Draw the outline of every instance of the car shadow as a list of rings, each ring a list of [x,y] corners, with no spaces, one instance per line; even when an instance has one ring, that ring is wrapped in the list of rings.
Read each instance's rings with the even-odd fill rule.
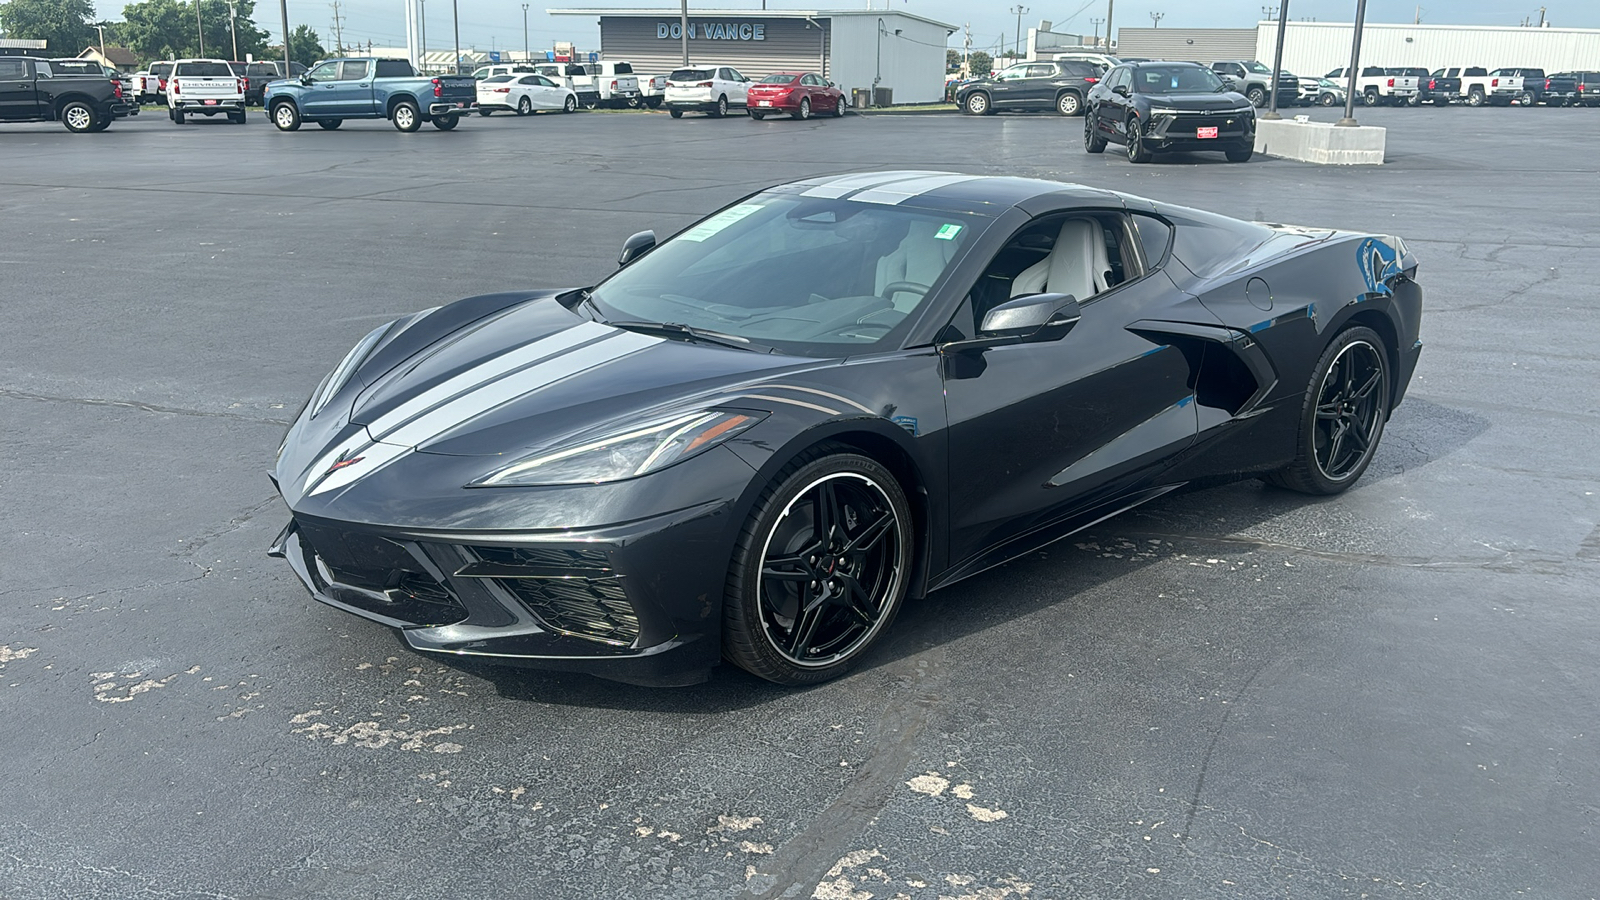
[[[700,714],[749,708],[790,697],[799,691],[830,691],[866,676],[882,675],[930,649],[947,645],[1049,607],[1078,602],[1077,598],[1165,558],[1163,553],[1106,551],[1103,556],[1118,556],[1116,564],[1083,565],[1084,555],[1061,551],[1059,542],[905,605],[884,641],[846,679],[803,689],[776,686],[726,663],[715,668],[707,682],[685,688],[651,688],[612,682],[584,674],[555,673],[446,657],[441,662],[492,683],[501,696],[512,700],[668,714]],[[1074,543],[1089,543],[1103,548],[1138,547],[1147,542],[1153,526],[1167,539],[1252,546],[1233,536],[1310,504],[1339,503],[1339,497],[1312,498],[1249,478],[1192,485],[1066,539]],[[1475,414],[1413,397],[1402,405],[1389,424],[1377,456],[1352,492],[1377,489],[1384,481],[1454,453],[1488,430],[1489,421]]]

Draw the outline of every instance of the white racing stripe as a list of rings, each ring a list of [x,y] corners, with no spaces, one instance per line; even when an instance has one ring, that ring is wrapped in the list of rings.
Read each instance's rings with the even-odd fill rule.
[[[890,205],[897,205],[907,200],[943,187],[974,180],[979,176],[949,174],[920,177],[905,181],[897,181],[871,188],[850,196],[848,199],[854,202],[866,202]]]
[[[801,196],[836,199],[857,191],[880,187],[890,183],[946,174],[934,171],[898,171],[860,174],[842,177],[804,191]]]
[[[866,413],[875,415],[874,411],[867,406],[843,396],[818,389],[791,385],[767,384],[758,386],[763,389],[774,390],[786,390],[807,393],[829,398],[854,407]]]
[[[504,404],[660,343],[664,339],[607,328],[595,323],[587,323],[496,358],[419,395],[367,426],[367,434],[326,453],[308,472],[309,496],[347,486],[389,465],[418,446]],[[359,462],[328,472],[341,457],[361,457]],[[583,346],[582,329],[592,338],[597,328],[602,337]]]

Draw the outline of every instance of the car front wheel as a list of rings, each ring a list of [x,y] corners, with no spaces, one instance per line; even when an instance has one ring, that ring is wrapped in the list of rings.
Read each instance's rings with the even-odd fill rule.
[[[893,474],[878,462],[839,446],[814,451],[787,465],[761,495],[737,539],[723,604],[723,651],[727,659],[759,677],[784,685],[814,684],[839,676],[860,660],[888,629],[908,590],[914,556],[914,525],[905,493]]]
[[[1253,157],[1253,146],[1249,145],[1245,145],[1227,150],[1225,152],[1226,159],[1230,162],[1239,163],[1247,162]]]
[[[456,115],[445,115],[443,116],[437,116],[432,119],[432,123],[436,129],[443,131],[448,131],[454,129],[459,123],[459,117]]]
[[[966,113],[979,116],[989,114],[992,110],[988,95],[982,92],[974,92],[967,97],[963,106]]]
[[[301,125],[301,117],[293,104],[285,102],[272,107],[272,121],[279,130],[289,132],[298,130]]]
[[[1252,87],[1247,90],[1246,96],[1250,103],[1257,108],[1265,107],[1267,99],[1265,90],[1259,87]]]
[[[1126,142],[1125,147],[1128,160],[1132,163],[1140,164],[1149,162],[1152,158],[1152,153],[1145,144],[1142,126],[1137,118],[1129,118],[1126,128]]]
[[[1369,328],[1358,326],[1342,331],[1324,352],[1313,371],[1303,405],[1295,457],[1290,465],[1265,477],[1267,481],[1285,488],[1317,496],[1343,492],[1360,477],[1373,458],[1389,413],[1389,363],[1381,337]]]
[[[1084,145],[1086,152],[1093,154],[1102,154],[1107,145],[1106,139],[1096,131],[1094,124],[1095,116],[1091,109],[1085,116]]]

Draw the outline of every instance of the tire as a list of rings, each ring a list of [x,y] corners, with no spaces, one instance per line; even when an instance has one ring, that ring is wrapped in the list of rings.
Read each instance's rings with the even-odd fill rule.
[[[449,131],[454,129],[459,124],[460,116],[451,114],[453,115],[434,116],[431,121],[435,128],[441,131]]]
[[[89,129],[90,133],[101,133],[109,129],[112,123],[112,119],[108,117],[103,117],[98,121]]]
[[[814,684],[840,676],[862,658],[887,632],[907,593],[914,555],[915,525],[901,485],[882,464],[837,445],[807,453],[786,466],[762,493],[736,540],[723,603],[723,652],[726,659],[757,676],[784,686]]]
[[[246,114],[243,110],[239,112],[229,114],[230,123],[242,125],[246,123]]]
[[[846,114],[847,104],[846,98],[841,94],[834,106],[832,115],[836,118],[841,118]]]
[[[651,110],[659,109],[663,101],[663,97],[651,97],[644,100],[644,105]]]
[[[716,107],[708,114],[714,118],[721,118],[726,115],[728,108],[728,102],[726,96],[719,96]]]
[[[300,114],[294,104],[287,102],[275,104],[272,108],[271,118],[274,124],[280,131],[291,132],[298,130],[301,126],[302,122]]]
[[[1306,494],[1329,495],[1343,492],[1360,477],[1372,460],[1389,414],[1390,385],[1389,356],[1378,333],[1357,325],[1339,333],[1320,357],[1307,388],[1296,443],[1296,455],[1290,465],[1265,477],[1272,484]],[[1363,435],[1364,444],[1352,447],[1344,445],[1350,435]]]
[[[531,100],[525,96],[519,100],[516,110],[517,116],[527,116],[532,114]]]
[[[1129,163],[1140,164],[1151,162],[1152,153],[1144,144],[1141,125],[1136,117],[1129,117],[1127,128],[1125,149]]]
[[[1435,97],[1432,102],[1435,107],[1443,107],[1451,104],[1451,99],[1448,97],[1441,96],[1439,97]]]
[[[1375,107],[1380,104],[1381,99],[1378,93],[1375,89],[1369,89],[1363,93],[1362,101],[1364,105],[1368,107]]]
[[[1331,93],[1322,93],[1316,102],[1323,107],[1333,107],[1337,102],[1337,97]]]
[[[317,120],[318,126],[324,130],[331,131],[336,130],[341,127],[343,119],[334,118],[332,119],[323,119]]]
[[[963,104],[963,110],[968,114],[977,116],[988,115],[994,113],[989,95],[981,91],[976,91],[968,95]]]
[[[1245,146],[1226,150],[1225,155],[1227,160],[1232,163],[1242,163],[1247,162],[1253,157],[1253,146]]]
[[[1264,108],[1267,103],[1267,95],[1264,89],[1258,86],[1248,88],[1245,96],[1255,108]]]
[[[583,108],[588,111],[592,111],[598,108],[599,102],[597,98],[596,99],[584,100],[582,103]]]
[[[668,111],[672,119],[681,119],[683,115],[682,111],[677,109],[673,109]]]
[[[577,101],[575,95],[568,95],[563,105],[562,113],[571,113],[576,111],[577,107]]]
[[[412,101],[400,101],[391,112],[391,118],[396,129],[402,132],[410,133],[415,132],[421,127],[420,111]]]
[[[485,108],[478,108],[478,114],[483,117],[487,117],[492,114],[492,110]]]
[[[757,121],[762,121],[765,117],[765,112],[754,110],[749,110],[748,114],[750,118]]]
[[[1471,107],[1480,107],[1484,105],[1485,101],[1485,96],[1481,89],[1474,88],[1469,94],[1466,103]]]
[[[1065,117],[1075,117],[1083,112],[1082,98],[1074,91],[1065,91],[1057,98],[1056,107],[1059,114]]]
[[[1092,154],[1102,154],[1108,145],[1106,139],[1095,131],[1094,126],[1095,119],[1092,110],[1085,114],[1084,147],[1086,152]]]
[[[811,103],[809,97],[803,97],[798,108],[791,116],[798,120],[808,120],[811,116]]]
[[[92,133],[100,118],[91,105],[83,101],[71,101],[63,106],[57,116],[68,131],[74,133]]]
[[[1535,105],[1536,99],[1533,93],[1525,90],[1518,95],[1517,98],[1520,104],[1525,107],[1531,107]]]

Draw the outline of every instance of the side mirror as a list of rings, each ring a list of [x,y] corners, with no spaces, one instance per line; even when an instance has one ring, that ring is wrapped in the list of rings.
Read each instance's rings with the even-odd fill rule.
[[[1111,89],[1113,93],[1126,98],[1132,94],[1126,85],[1117,85]]]
[[[657,239],[653,230],[645,230],[637,233],[626,239],[618,259],[618,267],[624,267],[654,249],[657,243]]]
[[[1030,343],[1056,340],[1066,335],[1081,319],[1080,305],[1073,295],[1054,293],[1039,293],[1014,298],[993,308],[985,315],[976,338],[944,345],[949,349],[981,349],[1019,343]]]
[[[301,85],[308,86],[314,83],[314,78],[313,80],[308,73],[306,74],[301,74],[298,78],[298,80]]]

